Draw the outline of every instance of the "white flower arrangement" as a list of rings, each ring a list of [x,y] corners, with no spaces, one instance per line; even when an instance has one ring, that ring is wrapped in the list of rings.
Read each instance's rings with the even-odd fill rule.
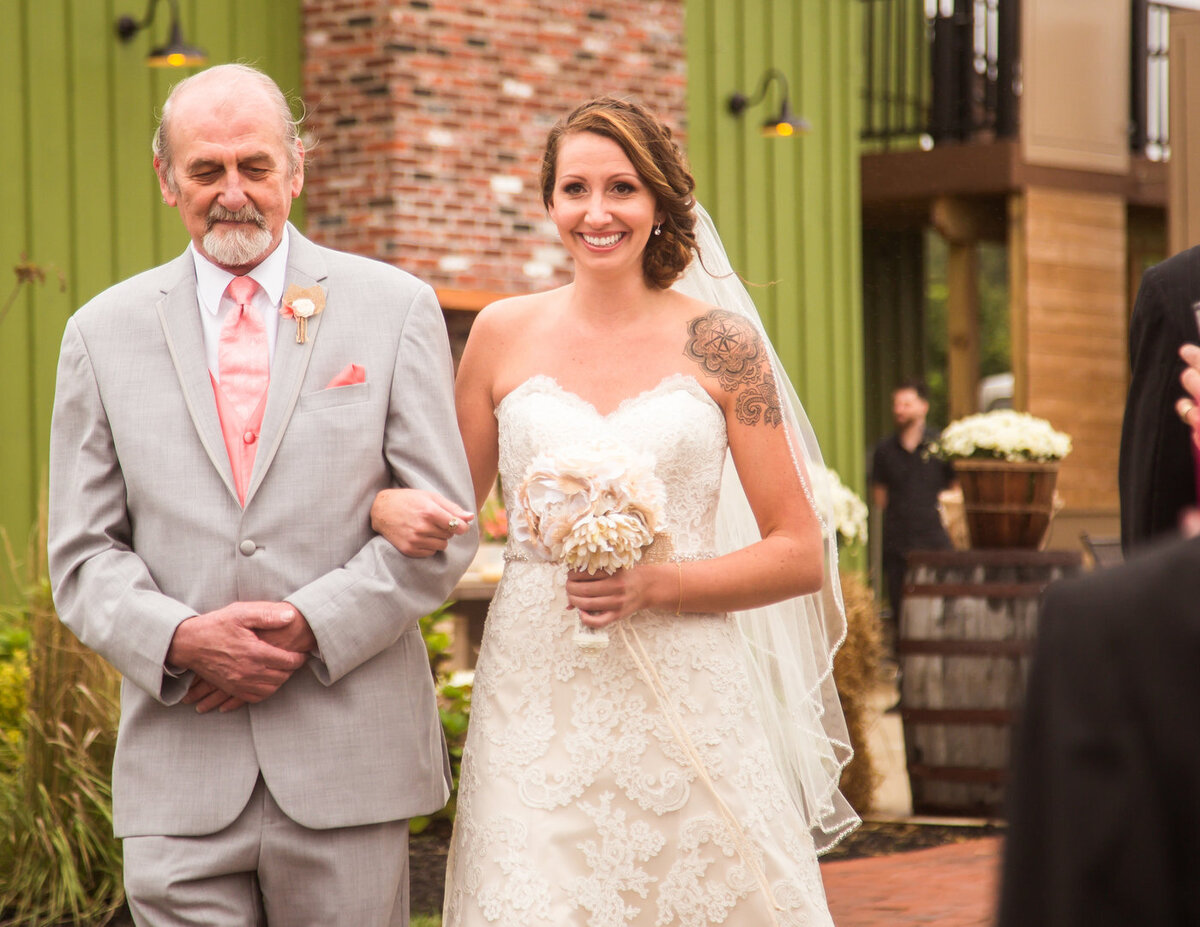
[[[565,564],[571,570],[611,573],[634,566],[654,541],[663,518],[665,487],[655,473],[653,455],[634,453],[612,444],[598,443],[534,457],[517,492],[518,505],[510,517],[509,534],[542,559]],[[578,623],[575,640],[582,647],[599,649],[608,644],[607,632]]]
[[[1046,420],[1012,410],[997,410],[990,412],[972,415],[954,421],[943,430],[937,442],[930,445],[930,453],[945,460],[964,459],[1002,460],[1012,462],[1045,462],[1062,460],[1072,449],[1070,436],[1054,429]]]
[[[814,496],[820,511],[831,515],[840,540],[848,546],[866,542],[868,532],[868,509],[864,501],[852,490],[843,484],[836,471],[813,464],[810,468],[810,479]]]

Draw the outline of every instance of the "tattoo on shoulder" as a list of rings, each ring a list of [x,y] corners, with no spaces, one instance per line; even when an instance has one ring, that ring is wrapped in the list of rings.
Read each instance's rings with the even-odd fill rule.
[[[688,337],[684,350],[685,355],[698,363],[706,374],[715,378],[728,393],[737,393],[735,408],[738,421],[749,426],[762,422],[776,427],[783,422],[777,387],[765,348],[756,331],[740,315],[724,310],[715,309],[688,322]]]

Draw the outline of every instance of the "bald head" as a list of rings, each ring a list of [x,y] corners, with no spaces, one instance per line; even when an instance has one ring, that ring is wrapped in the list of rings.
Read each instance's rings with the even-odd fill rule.
[[[187,119],[189,108],[200,107],[210,109],[239,104],[258,97],[264,121],[274,121],[277,125],[281,142],[287,153],[288,167],[293,173],[300,167],[299,121],[293,116],[287,100],[277,84],[267,75],[253,67],[241,64],[225,64],[212,67],[182,80],[173,86],[162,108],[160,119],[152,143],[154,158],[161,177],[169,188],[177,192],[178,184],[175,176],[171,134],[174,123]]]

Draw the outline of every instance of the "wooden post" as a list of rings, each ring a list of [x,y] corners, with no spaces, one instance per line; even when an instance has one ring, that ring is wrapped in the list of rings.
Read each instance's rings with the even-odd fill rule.
[[[978,250],[976,241],[950,241],[947,268],[948,298],[947,302],[948,342],[948,383],[949,417],[953,420],[976,412],[980,361],[980,344],[978,290]]]
[[[969,203],[952,197],[941,197],[932,206],[932,222],[949,245],[947,267],[948,383],[949,416],[952,420],[976,412],[980,359],[980,343],[978,277],[978,242],[981,236],[981,219]]]
[[[1025,196],[1017,192],[1008,198],[1008,220],[1009,284],[1011,366],[1014,381],[1013,396],[1013,407],[1018,410],[1026,411],[1029,405],[1028,312],[1028,261]]]
[[[1193,150],[1200,151],[1200,118],[1195,114],[1194,89],[1200,80],[1200,13],[1171,10],[1169,24],[1170,70],[1170,102],[1169,129],[1171,156],[1168,166],[1168,247],[1170,253],[1176,253],[1200,242],[1200,187]]]

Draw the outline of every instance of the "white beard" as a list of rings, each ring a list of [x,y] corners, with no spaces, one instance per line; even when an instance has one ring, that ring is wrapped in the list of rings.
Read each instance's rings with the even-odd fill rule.
[[[257,227],[249,230],[241,228],[220,232],[214,229],[207,232],[202,240],[205,251],[217,264],[230,267],[241,267],[255,262],[265,256],[272,239],[270,231],[263,228]]]

